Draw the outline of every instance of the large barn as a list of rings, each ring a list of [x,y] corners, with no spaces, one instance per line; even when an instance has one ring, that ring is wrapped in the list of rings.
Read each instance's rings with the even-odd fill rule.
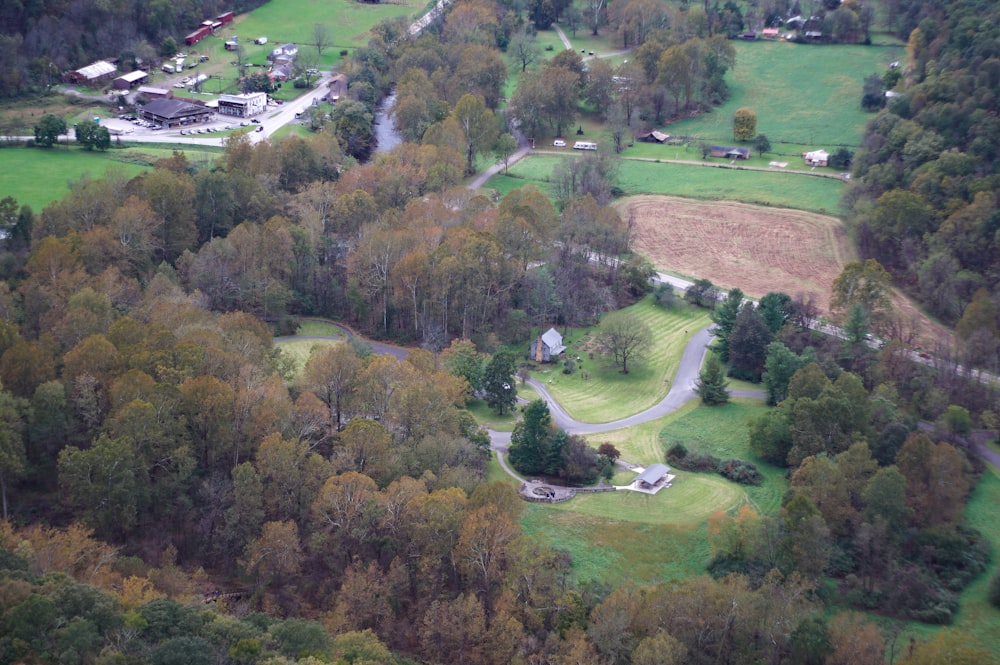
[[[114,77],[117,72],[116,66],[110,62],[102,60],[93,63],[87,66],[71,72],[65,75],[65,79],[68,83],[91,86],[98,86]]]

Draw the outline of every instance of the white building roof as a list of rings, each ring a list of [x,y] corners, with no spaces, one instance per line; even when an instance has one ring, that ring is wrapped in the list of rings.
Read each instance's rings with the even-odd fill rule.
[[[542,341],[549,347],[551,355],[555,355],[563,352],[566,347],[562,342],[562,335],[557,332],[554,328],[551,328],[542,335]]]
[[[252,100],[259,99],[262,97],[266,97],[266,93],[262,92],[256,92],[254,93],[247,93],[235,95],[231,94],[226,94],[220,95],[219,100],[221,102],[226,102],[232,104],[238,104],[243,105],[247,104]]]
[[[136,70],[118,77],[118,79],[128,81],[126,82],[133,83],[139,81],[147,77],[149,75],[144,71],[140,70]]]
[[[805,159],[809,160],[828,159],[829,155],[827,151],[821,149],[819,150],[813,151],[805,153]]]
[[[95,79],[108,74],[112,73],[116,71],[116,67],[112,64],[106,61],[98,61],[75,71],[76,73],[88,79]]]

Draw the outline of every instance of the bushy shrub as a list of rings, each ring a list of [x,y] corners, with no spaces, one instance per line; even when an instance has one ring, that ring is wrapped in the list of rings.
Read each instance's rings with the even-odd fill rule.
[[[566,359],[563,364],[563,373],[567,375],[573,374],[576,369],[576,363],[571,359]]]
[[[720,474],[724,477],[739,484],[752,485],[760,485],[763,479],[762,475],[756,466],[752,463],[741,459],[733,458],[719,462],[717,469]]]

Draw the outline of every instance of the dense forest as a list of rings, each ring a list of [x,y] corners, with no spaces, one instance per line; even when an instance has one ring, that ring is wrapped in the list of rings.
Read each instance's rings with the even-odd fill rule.
[[[460,2],[427,38],[404,40],[401,22],[384,22],[351,58],[348,108],[308,138],[254,144],[234,136],[215,165],[197,169],[179,152],[131,180],[119,174],[76,182],[66,197],[38,212],[1,200],[0,311],[0,663],[138,664],[435,663],[615,664],[880,663],[986,663],[992,657],[956,630],[901,645],[865,613],[945,625],[954,619],[960,591],[989,564],[988,542],[962,519],[982,466],[962,445],[973,426],[996,427],[996,391],[950,363],[915,364],[887,317],[888,274],[875,262],[851,264],[833,288],[846,320],[844,340],[811,331],[811,304],[773,293],[754,306],[735,289],[717,305],[705,283],[688,299],[715,307],[718,353],[737,377],[763,382],[774,409],[749,424],[751,449],[760,460],[787,470],[791,487],[776,514],[719,514],[707,525],[712,554],[704,576],[643,587],[574,581],[570,553],[527,537],[519,525],[524,505],[507,483],[484,481],[490,439],[464,407],[499,377],[514,383],[512,355],[546,324],[586,325],[648,293],[649,267],[630,253],[630,227],[613,209],[615,157],[605,153],[559,165],[554,200],[530,186],[493,200],[460,186],[477,156],[492,153],[505,130],[496,113],[507,72],[496,48],[516,49],[528,8]],[[919,161],[916,138],[947,91],[984,91],[989,55],[963,78],[980,40],[964,2],[954,2],[947,23],[926,23],[935,3],[894,4],[900,31],[916,27],[904,91],[872,124],[849,199],[861,246],[879,250],[875,231],[893,198],[924,197],[928,222],[914,234],[907,215],[893,236],[914,253],[916,264],[902,263],[896,251],[878,255],[899,281],[917,289],[922,262],[947,249],[928,192],[948,185],[940,210],[980,222],[971,209],[994,196],[975,139],[946,167],[944,154]],[[732,52],[708,27],[676,12],[635,32],[639,1],[617,5],[600,19],[642,52],[628,72],[589,68],[572,52],[524,74],[513,96],[514,107],[556,130],[571,116],[546,95],[562,87],[623,126],[718,102]],[[404,360],[377,354],[357,338],[319,350],[299,369],[277,349],[272,336],[292,332],[299,315],[341,319],[366,336],[404,342],[413,349]],[[996,344],[995,253],[954,275],[976,274],[968,306],[955,315],[962,340]],[[410,142],[371,157],[371,103],[394,82],[399,85],[395,115]],[[970,109],[968,136],[982,136],[991,116],[985,91],[936,114]],[[910,128],[883,145],[876,140],[883,121]],[[19,10],[21,34],[29,34],[45,11]],[[655,297],[666,307],[688,306],[661,289]],[[671,78],[682,62],[693,75],[683,86]],[[886,332],[884,348],[869,346],[868,331]],[[894,172],[893,188],[877,189]]]
[[[892,72],[885,77],[887,86],[897,93],[869,124],[854,166],[855,183],[845,197],[860,253],[880,260],[897,282],[946,324],[955,325],[959,342],[958,357],[962,363],[995,371],[998,367],[1000,284],[1000,192],[998,140],[1000,133],[1000,13],[995,2],[916,2],[907,15],[903,36],[908,37],[907,60],[902,72]]]

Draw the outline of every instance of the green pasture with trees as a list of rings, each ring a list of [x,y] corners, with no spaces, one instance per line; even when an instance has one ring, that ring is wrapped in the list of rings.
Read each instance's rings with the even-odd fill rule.
[[[823,148],[832,153],[835,147],[846,146],[853,150],[859,146],[865,125],[872,116],[861,108],[862,84],[866,75],[885,73],[891,62],[900,60],[904,54],[902,47],[879,48],[857,45],[818,46],[788,42],[750,42],[734,41],[737,65],[729,71],[727,78],[731,93],[729,100],[709,113],[665,125],[660,130],[675,136],[687,136],[727,144],[733,142],[733,119],[737,110],[744,107],[753,111],[757,119],[756,132],[768,137],[775,153],[798,158],[800,146],[810,146],[808,150]]]
[[[670,389],[670,381],[689,338],[684,332],[693,333],[709,323],[705,311],[682,305],[671,311],[655,305],[651,298],[646,298],[627,309],[607,315],[600,325],[586,330],[573,329],[564,340],[568,347],[558,363],[541,366],[532,373],[573,417],[586,422],[608,422],[639,412],[660,401]],[[614,362],[613,357],[601,352],[600,335],[605,326],[622,317],[630,317],[653,331],[653,336],[641,357],[637,356],[627,375],[622,373],[620,364]],[[575,363],[571,374],[564,373],[566,361]]]

